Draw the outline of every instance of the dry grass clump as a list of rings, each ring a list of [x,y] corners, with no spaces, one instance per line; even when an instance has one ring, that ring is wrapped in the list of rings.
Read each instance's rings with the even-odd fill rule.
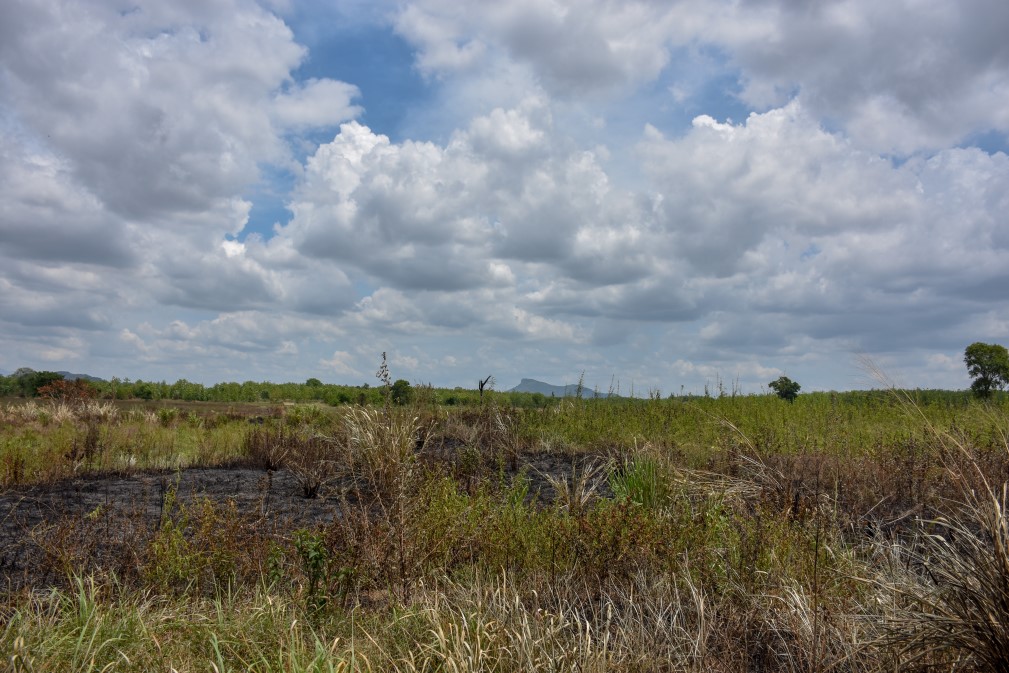
[[[946,465],[952,481],[958,485],[958,495],[950,498],[941,517],[916,522],[915,535],[909,539],[877,539],[872,548],[877,556],[878,575],[869,580],[877,590],[876,599],[882,614],[881,633],[873,644],[888,651],[907,670],[934,670],[947,668],[1009,672],[1009,484],[992,487],[977,463],[969,460],[966,472],[961,462]],[[970,448],[958,443],[961,456],[968,454]]]
[[[8,405],[6,415],[12,422],[29,423],[37,423],[44,426],[51,423],[60,424],[75,421],[77,417],[75,407],[67,402],[56,402],[40,403],[33,401],[28,401],[22,404]]]
[[[288,469],[303,487],[305,497],[316,497],[321,489],[342,477],[359,482],[363,488],[357,488],[358,496],[377,497],[388,503],[401,496],[413,472],[418,447],[424,443],[418,418],[398,409],[385,409],[354,406],[338,419],[327,419],[325,431],[305,421],[293,427],[289,423],[255,426],[244,436],[243,453],[250,462],[267,470]]]
[[[386,504],[402,497],[413,472],[417,451],[425,440],[418,417],[398,408],[375,408],[354,406],[335,419],[325,418],[325,427],[318,427],[319,419],[313,424],[299,416],[280,424],[255,425],[243,438],[243,454],[251,464],[270,470],[288,469],[302,485],[306,497],[316,497],[321,489],[341,478],[357,483],[356,495],[366,498],[377,497]]]
[[[521,422],[522,414],[521,410],[489,403],[474,409],[462,409],[454,411],[438,421],[437,432],[432,432],[430,437],[435,448],[449,449],[449,453],[462,446],[473,451],[481,463],[499,465],[503,463],[514,469],[516,460],[523,447],[527,444],[522,436]]]
[[[574,516],[578,516],[585,511],[596,498],[599,490],[603,483],[605,475],[609,472],[607,463],[602,461],[585,460],[581,461],[572,461],[570,476],[557,476],[545,473],[545,478],[556,494],[555,504],[562,510]]]
[[[291,451],[290,431],[282,425],[278,427],[257,425],[244,435],[242,442],[242,454],[250,464],[268,471],[278,470],[283,468]]]
[[[441,591],[423,596],[425,604],[414,619],[422,623],[414,628],[428,634],[412,649],[390,662],[390,670],[406,673],[447,670],[469,673],[485,671],[517,672],[522,671],[611,671],[613,655],[607,624],[593,624],[577,607],[568,605],[546,606],[527,605],[519,590],[503,579],[496,582],[466,586],[444,586]]]
[[[305,498],[317,498],[322,490],[334,482],[340,475],[340,468],[335,456],[332,442],[326,438],[309,431],[304,431],[288,434],[283,463],[300,485]]]
[[[78,422],[110,422],[118,418],[118,410],[112,402],[99,400],[61,401],[54,400],[41,403],[31,400],[18,404],[8,404],[1,414],[6,421],[14,423],[38,423],[42,425]]]
[[[77,406],[77,412],[78,420],[84,420],[90,422],[95,422],[110,423],[116,420],[119,416],[119,409],[113,402],[106,400],[87,400],[80,402]]]
[[[411,414],[408,410],[372,408],[358,406],[349,408],[345,418],[347,457],[350,473],[364,479],[375,495],[385,503],[404,498],[406,488],[413,474],[417,449],[425,443],[418,417]]]
[[[139,423],[154,425],[159,424],[159,418],[157,414],[154,410],[140,407],[134,407],[125,412],[124,416],[124,420],[128,422]]]

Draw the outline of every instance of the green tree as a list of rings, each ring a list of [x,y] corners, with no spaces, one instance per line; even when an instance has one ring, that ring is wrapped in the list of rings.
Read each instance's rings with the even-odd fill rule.
[[[973,380],[971,386],[972,391],[979,397],[986,398],[990,397],[993,391],[1003,389],[1009,382],[1009,352],[1003,345],[975,342],[965,349],[964,361]]]
[[[795,401],[801,387],[798,383],[785,376],[781,376],[776,380],[769,383],[769,387],[774,390],[777,396],[791,403]]]
[[[320,387],[323,385],[320,379],[314,377],[307,379],[305,385],[309,387]]]
[[[155,398],[156,390],[153,384],[139,380],[134,383],[132,395],[135,398],[145,400],[151,400]]]
[[[412,390],[411,385],[407,380],[399,379],[392,384],[391,391],[391,399],[394,404],[401,406],[408,404],[412,396]]]
[[[15,372],[14,377],[16,380],[20,395],[24,397],[38,397],[38,390],[56,381],[63,380],[63,375],[50,371],[36,371],[29,368],[20,368]]]

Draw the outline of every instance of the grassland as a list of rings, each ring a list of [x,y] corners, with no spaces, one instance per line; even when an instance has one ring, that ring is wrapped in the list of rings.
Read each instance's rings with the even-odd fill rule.
[[[407,406],[306,404],[104,400],[68,404],[10,401],[0,407],[0,568],[0,650],[10,671],[742,671],[1009,670],[1009,526],[1005,514],[1009,459],[1006,400],[979,403],[961,394],[924,391],[802,394],[793,405],[771,396],[633,400],[531,400],[427,390]]]

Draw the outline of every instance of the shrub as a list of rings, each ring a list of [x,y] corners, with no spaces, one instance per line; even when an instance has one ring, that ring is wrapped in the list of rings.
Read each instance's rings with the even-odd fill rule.
[[[37,389],[37,395],[43,398],[66,402],[84,402],[93,399],[98,393],[94,386],[85,380],[81,379],[70,381],[63,379],[58,379],[42,386]]]
[[[393,403],[399,406],[403,406],[407,404],[411,401],[413,392],[410,383],[402,378],[393,383],[391,390],[391,399]]]

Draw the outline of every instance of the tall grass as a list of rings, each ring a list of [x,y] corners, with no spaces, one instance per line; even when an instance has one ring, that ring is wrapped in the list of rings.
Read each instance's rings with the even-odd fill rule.
[[[195,465],[221,464],[243,457],[243,440],[250,427],[244,417],[183,415],[173,408],[120,410],[113,402],[92,400],[73,404],[59,402],[11,404],[0,410],[0,487],[50,482],[84,473],[149,469],[172,469]]]

